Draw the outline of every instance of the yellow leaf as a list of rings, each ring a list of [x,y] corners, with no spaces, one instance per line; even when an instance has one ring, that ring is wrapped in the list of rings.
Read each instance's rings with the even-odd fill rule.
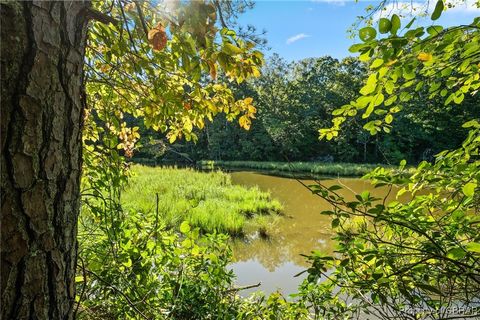
[[[248,97],[244,99],[244,103],[248,105],[252,104],[253,100],[253,98],[249,97]]]
[[[184,117],[184,128],[187,132],[191,132],[193,128],[193,125],[191,121],[187,116],[185,119]]]
[[[244,115],[239,118],[239,123],[241,127],[247,130],[249,130],[251,125],[251,123],[250,119],[246,116]]]
[[[393,60],[391,60],[386,63],[386,66],[390,66],[396,63],[397,61],[397,59]]]
[[[253,67],[252,68],[252,73],[254,77],[260,77],[261,74],[259,70],[257,69],[259,68]]]
[[[204,127],[204,120],[200,118],[200,119],[197,120],[197,126],[201,129],[205,128]]]
[[[432,59],[432,55],[428,53],[422,52],[418,54],[417,59],[421,61],[426,62]]]

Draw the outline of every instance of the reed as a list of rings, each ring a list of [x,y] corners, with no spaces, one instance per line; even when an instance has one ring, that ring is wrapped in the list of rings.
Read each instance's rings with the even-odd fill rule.
[[[339,163],[311,162],[272,162],[250,161],[221,161],[203,160],[199,162],[201,169],[214,169],[218,168],[231,169],[247,169],[261,171],[265,171],[280,174],[285,173],[290,176],[295,174],[311,176],[311,177],[322,176],[362,176],[379,166],[388,167],[384,165],[376,164]]]

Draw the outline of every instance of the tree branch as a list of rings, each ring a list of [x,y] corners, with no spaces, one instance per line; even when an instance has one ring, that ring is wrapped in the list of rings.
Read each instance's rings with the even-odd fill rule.
[[[118,20],[114,19],[114,18],[108,15],[98,11],[91,8],[87,8],[82,12],[87,20],[93,20],[106,24],[112,23],[113,25],[118,26]]]

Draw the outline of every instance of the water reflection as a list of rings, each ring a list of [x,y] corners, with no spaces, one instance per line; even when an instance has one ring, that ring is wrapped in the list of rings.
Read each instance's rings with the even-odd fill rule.
[[[270,230],[270,239],[266,240],[259,237],[252,237],[244,241],[236,241],[233,245],[235,263],[230,265],[237,275],[237,281],[239,285],[249,285],[262,282],[260,289],[268,294],[280,288],[285,295],[295,292],[298,285],[303,277],[292,277],[309,266],[306,260],[301,254],[308,254],[313,250],[317,250],[327,254],[333,254],[335,244],[331,238],[332,234],[330,218],[319,213],[325,210],[331,210],[331,206],[324,200],[313,194],[295,179],[279,177],[250,172],[235,172],[231,174],[234,183],[246,186],[257,186],[262,190],[269,190],[273,197],[283,203],[285,217],[276,222]],[[354,199],[354,195],[368,189],[374,197],[385,197],[388,191],[384,188],[372,189],[370,182],[355,178],[347,178],[333,179],[329,178],[321,182],[328,186],[340,183],[345,189],[341,193],[347,198]],[[306,184],[316,184],[311,180],[302,180]],[[259,289],[252,289],[242,294],[248,293]]]

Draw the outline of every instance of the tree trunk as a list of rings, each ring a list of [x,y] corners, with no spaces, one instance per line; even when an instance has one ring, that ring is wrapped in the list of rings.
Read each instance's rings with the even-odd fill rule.
[[[84,104],[83,68],[89,3],[81,1],[63,2],[1,2],[1,9],[1,173],[1,319],[68,319],[73,317],[75,298],[75,276],[77,249],[76,237],[79,208],[79,189],[81,169],[81,127]]]

